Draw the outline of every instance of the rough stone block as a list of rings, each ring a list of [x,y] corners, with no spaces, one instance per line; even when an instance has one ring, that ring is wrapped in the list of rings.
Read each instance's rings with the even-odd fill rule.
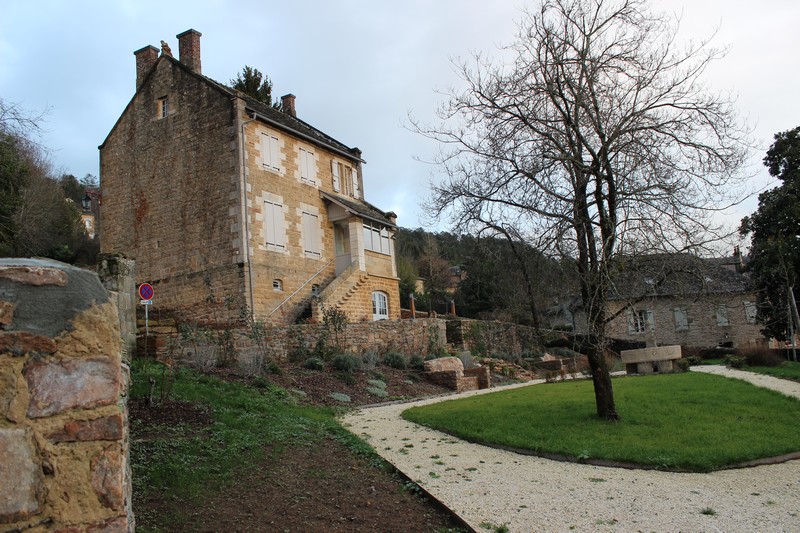
[[[32,334],[27,332],[4,332],[0,334],[0,353],[9,353],[16,356],[20,356],[26,354],[53,354],[57,349],[57,345],[51,338]]]
[[[680,346],[662,346],[660,347],[651,347],[647,348],[621,351],[621,355],[622,363],[627,364],[639,363],[655,361],[662,361],[678,359],[682,358]]]
[[[111,416],[85,421],[69,421],[65,424],[63,429],[48,436],[49,441],[56,442],[92,441],[105,440],[120,440],[123,436],[123,419],[121,414],[116,414]]]
[[[40,266],[0,266],[0,278],[7,279],[19,283],[27,285],[38,286],[49,285],[66,286],[68,278],[66,272],[57,268],[52,268]]]
[[[8,415],[17,392],[16,380],[17,378],[15,373],[10,366],[0,367],[0,418],[6,418]]]
[[[463,372],[463,363],[458,357],[446,357],[429,360],[424,362],[424,370],[427,372],[457,371]]]
[[[0,523],[8,523],[25,519],[35,514],[39,511],[42,492],[42,472],[37,462],[37,455],[32,436],[28,430],[16,428],[0,429],[0,497]]]
[[[118,398],[120,390],[120,371],[119,362],[113,358],[101,358],[69,359],[44,362],[31,362],[24,368],[24,374],[28,384],[30,395],[30,400],[27,413],[30,418],[49,416],[73,408],[88,408],[115,403]]]
[[[16,305],[12,302],[0,300],[0,327],[3,327],[11,323],[13,319],[13,312]]]
[[[118,445],[111,445],[92,457],[90,464],[92,487],[101,503],[106,507],[115,510],[121,510],[124,504],[123,489],[123,470],[121,453]]]

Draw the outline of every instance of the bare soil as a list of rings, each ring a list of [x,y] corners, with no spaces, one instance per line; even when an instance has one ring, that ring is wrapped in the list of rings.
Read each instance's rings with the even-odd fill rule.
[[[397,473],[376,466],[368,458],[356,456],[342,444],[330,439],[311,445],[266,450],[267,459],[238,474],[233,485],[221,489],[210,487],[209,496],[201,502],[181,502],[180,513],[187,518],[183,524],[169,526],[171,531],[213,531],[362,532],[459,531],[464,528],[444,509],[415,493]],[[348,378],[326,371],[314,371],[287,364],[281,367],[280,374],[265,377],[269,382],[284,388],[303,392],[302,401],[314,405],[344,405],[329,396],[332,392],[348,394],[352,406],[450,392],[441,387],[422,381],[418,372],[379,367],[372,372],[356,372]],[[152,438],[166,426],[186,422],[199,431],[213,421],[213,416],[202,408],[189,403],[170,401],[156,408],[146,408],[142,400],[130,400],[130,420],[139,420],[131,434],[132,439]],[[159,528],[158,517],[174,514],[171,500],[149,490],[147,498],[134,492],[134,508],[138,525],[150,530]],[[366,391],[367,380],[382,377],[391,396],[380,398]],[[216,375],[228,380],[251,381],[231,373],[216,371]]]

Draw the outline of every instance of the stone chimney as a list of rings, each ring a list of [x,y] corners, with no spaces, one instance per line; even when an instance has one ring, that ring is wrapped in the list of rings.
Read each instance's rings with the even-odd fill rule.
[[[134,52],[136,59],[136,88],[139,88],[147,75],[150,71],[158,58],[159,51],[156,47],[149,45]]]
[[[281,97],[281,102],[283,112],[293,117],[296,117],[296,108],[295,104],[296,98],[294,94],[288,94]]]
[[[201,75],[201,64],[200,41],[201,33],[192,29],[181,33],[176,36],[179,42],[179,61],[195,72]]]

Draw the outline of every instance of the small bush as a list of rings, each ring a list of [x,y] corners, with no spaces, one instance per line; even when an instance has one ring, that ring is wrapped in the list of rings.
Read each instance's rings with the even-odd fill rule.
[[[405,356],[396,352],[390,352],[385,354],[383,358],[383,364],[384,364],[392,368],[403,370],[407,368],[407,361]]]
[[[692,355],[684,358],[688,361],[690,366],[694,366],[702,364],[702,360],[703,361],[701,357],[696,355]]]
[[[362,361],[364,368],[371,371],[375,369],[379,362],[379,357],[376,353],[371,351],[368,351],[363,353],[362,357]]]
[[[738,369],[744,368],[746,364],[746,360],[744,357],[729,355],[725,359],[727,367]]]
[[[386,390],[378,387],[368,387],[367,386],[366,391],[371,394],[378,397],[384,398],[388,396],[388,394]]]
[[[355,356],[348,354],[337,354],[332,361],[333,368],[341,372],[350,373],[357,371],[361,368],[361,360]]]
[[[357,380],[353,373],[347,372],[337,372],[336,375],[340,380],[346,384],[351,386],[356,384]]]
[[[267,389],[270,385],[270,383],[262,376],[257,376],[253,379],[252,384],[253,386],[260,389]]]
[[[769,349],[751,349],[740,352],[740,356],[744,357],[748,366],[754,366],[775,367],[779,366],[784,362],[784,358],[779,355],[774,351]]]
[[[351,399],[349,395],[341,393],[334,392],[329,394],[329,397],[339,402],[344,403],[350,403]]]
[[[325,365],[322,359],[318,357],[308,357],[303,364],[303,367],[310,370],[323,370]]]
[[[269,374],[276,375],[282,375],[283,371],[275,362],[271,361],[270,361],[265,364],[265,369]]]
[[[387,385],[384,381],[376,379],[371,379],[366,382],[370,385],[370,386],[375,388],[384,389],[388,386]]]
[[[691,365],[689,360],[685,358],[675,360],[675,364],[680,371],[685,372],[689,370],[690,366]]]
[[[424,369],[424,360],[422,356],[418,355],[412,355],[409,360],[409,367],[415,369],[420,370]]]

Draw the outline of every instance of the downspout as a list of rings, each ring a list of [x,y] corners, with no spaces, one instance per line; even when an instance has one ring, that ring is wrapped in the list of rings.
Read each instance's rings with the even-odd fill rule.
[[[253,270],[251,252],[249,240],[250,235],[249,224],[249,212],[247,204],[248,194],[247,170],[246,165],[247,157],[245,133],[245,126],[257,119],[253,118],[245,121],[241,121],[239,110],[237,105],[236,114],[236,119],[239,124],[240,148],[240,184],[241,188],[240,201],[242,206],[241,213],[243,223],[242,240],[242,245],[247,265],[250,319],[255,320],[255,305],[253,281]],[[237,103],[241,101],[237,99]]]

